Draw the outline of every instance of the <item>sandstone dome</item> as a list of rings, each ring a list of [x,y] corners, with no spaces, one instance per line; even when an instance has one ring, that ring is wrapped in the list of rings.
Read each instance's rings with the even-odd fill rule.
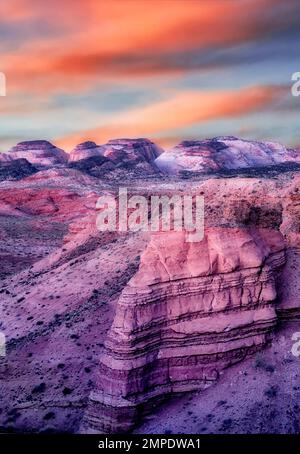
[[[13,159],[18,159],[23,158],[32,164],[44,166],[48,166],[67,163],[68,159],[68,155],[61,149],[57,147],[51,143],[45,140],[34,140],[32,141],[27,141],[21,142],[16,145],[9,150],[9,156]]]
[[[208,173],[223,170],[252,168],[253,167],[267,167],[290,162],[295,163],[300,163],[300,155],[299,151],[287,148],[279,143],[273,142],[265,142],[246,140],[230,136],[221,136],[215,138],[203,140],[186,140],[160,155],[155,161],[158,168],[165,173],[170,174],[180,174],[180,172],[185,172]]]

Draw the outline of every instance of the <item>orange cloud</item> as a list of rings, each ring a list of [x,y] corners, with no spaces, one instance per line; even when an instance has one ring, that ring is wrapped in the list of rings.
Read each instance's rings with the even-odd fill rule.
[[[28,19],[34,17],[34,12],[32,8],[33,7],[29,7],[28,0],[10,0],[9,2],[5,2],[5,4],[1,3],[0,6],[0,23],[13,21],[16,22]]]
[[[233,117],[243,115],[265,108],[284,94],[287,88],[276,86],[256,86],[237,91],[215,91],[211,92],[191,91],[176,93],[169,98],[141,108],[130,110],[112,117],[101,127],[81,132],[70,137],[60,138],[59,144],[69,149],[81,141],[90,139],[102,143],[113,137],[134,137],[141,136],[150,137],[158,133],[167,133],[171,130],[214,119],[225,117]]]
[[[53,0],[49,3],[38,0],[11,0],[2,5],[2,16],[6,22],[20,22],[32,19],[45,23],[52,33],[42,34],[34,38],[27,38],[25,31],[17,50],[1,55],[1,70],[7,73],[11,90],[44,91],[78,90],[96,82],[118,80],[124,76],[132,78],[148,75],[160,75],[166,73],[179,74],[186,69],[183,61],[176,59],[176,54],[188,51],[208,50],[214,46],[221,48],[259,38],[285,26],[280,15],[276,16],[276,8],[282,4],[281,0],[200,0],[153,0],[149,1],[129,0],[111,0],[107,1],[91,0]],[[294,7],[289,9],[289,27],[300,21],[295,13],[296,3],[291,2]],[[61,32],[57,34],[57,26]]]

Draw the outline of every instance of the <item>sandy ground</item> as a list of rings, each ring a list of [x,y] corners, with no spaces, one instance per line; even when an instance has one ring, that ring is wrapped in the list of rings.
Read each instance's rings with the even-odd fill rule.
[[[0,358],[0,398],[1,402],[0,419],[0,431],[43,432],[76,432],[79,428],[89,393],[93,387],[99,358],[102,352],[104,339],[113,319],[115,304],[120,292],[137,268],[139,261],[139,253],[145,246],[146,239],[142,236],[124,236],[108,244],[98,245],[96,239],[84,248],[80,247],[72,252],[75,257],[71,260],[54,262],[48,258],[42,262],[37,262],[30,270],[26,270],[4,281],[1,296],[1,329],[7,336],[7,354],[5,358]]]

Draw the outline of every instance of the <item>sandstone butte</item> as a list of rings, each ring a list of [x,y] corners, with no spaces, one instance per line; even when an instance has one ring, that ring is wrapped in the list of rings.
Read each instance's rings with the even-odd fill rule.
[[[159,234],[152,237],[151,242],[142,256],[140,268],[124,289],[117,303],[116,314],[105,344],[105,352],[102,356],[97,377],[96,389],[92,392],[83,427],[89,431],[116,433],[130,430],[142,415],[151,400],[170,394],[205,388],[214,383],[224,369],[259,350],[265,344],[277,318],[274,302],[276,298],[276,275],[285,262],[284,242],[281,234],[268,229],[239,228],[208,228],[204,240],[198,243],[185,242],[184,233]]]

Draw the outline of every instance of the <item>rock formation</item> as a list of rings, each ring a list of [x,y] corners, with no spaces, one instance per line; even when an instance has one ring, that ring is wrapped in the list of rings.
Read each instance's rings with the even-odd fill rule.
[[[79,161],[80,160],[96,156],[100,156],[103,152],[104,151],[103,147],[97,145],[95,142],[91,141],[87,141],[77,145],[70,153],[69,156],[69,162]]]
[[[100,362],[95,391],[91,395],[82,430],[90,432],[118,433],[130,430],[153,400],[174,393],[205,388],[215,382],[222,370],[260,349],[265,344],[268,334],[276,322],[275,308],[277,271],[285,262],[283,238],[280,233],[269,229],[241,228],[207,228],[204,240],[198,243],[186,243],[184,233],[159,234],[154,236],[142,257],[139,270],[123,291],[117,305],[115,318],[106,340],[105,351]]]
[[[132,177],[134,178],[144,176],[153,176],[159,173],[159,171],[155,163],[155,159],[159,156],[162,151],[160,148],[148,139],[117,139],[108,141],[104,146],[104,151],[103,155],[112,161],[116,167],[115,176],[121,178]]]
[[[145,162],[151,163],[164,151],[148,139],[114,139],[109,141],[103,146],[104,150],[103,155],[107,157],[113,161],[118,163],[123,162],[123,163],[128,162],[134,163]]]
[[[36,140],[30,141],[20,142],[9,151],[9,156],[13,159],[25,158],[29,162],[36,165],[49,166],[66,163],[68,160],[68,155],[62,150],[58,148],[49,142],[45,140]]]
[[[265,167],[288,163],[300,163],[300,156],[299,151],[285,148],[283,145],[273,142],[264,142],[245,140],[227,136],[204,140],[184,141],[170,150],[163,153],[156,159],[155,163],[163,172],[171,174],[178,174],[181,172],[195,172],[204,173],[232,169],[239,169],[257,167]]]
[[[101,179],[129,179],[144,176],[154,176],[160,172],[154,162],[162,151],[161,149],[148,139],[114,139],[98,147],[94,142],[85,142],[79,145],[70,153],[69,166],[77,169],[83,172]]]

